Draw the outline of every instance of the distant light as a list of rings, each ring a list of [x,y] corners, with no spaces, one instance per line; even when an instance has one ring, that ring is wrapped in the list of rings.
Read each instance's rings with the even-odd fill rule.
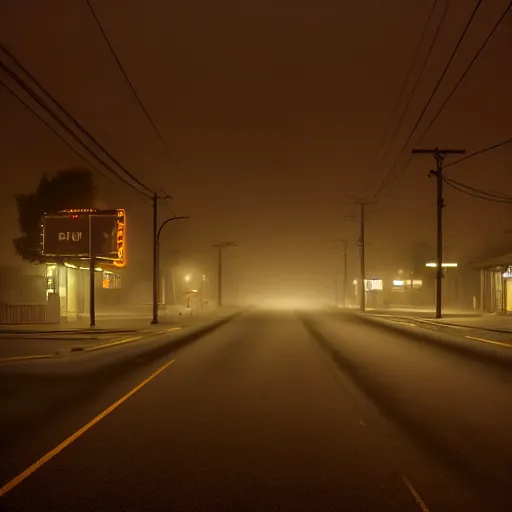
[[[365,291],[368,291],[383,290],[383,283],[382,279],[374,278],[370,279],[365,279],[364,281],[365,287]]]
[[[190,282],[191,278],[191,275],[189,274],[185,275],[184,278],[185,282]]]
[[[197,289],[193,289],[189,291],[193,293],[198,293],[198,290]]]
[[[442,263],[442,267],[454,267],[452,268],[458,267],[458,263]],[[435,262],[428,262],[427,264],[426,262],[426,267],[436,268],[437,267],[437,263]]]
[[[393,286],[403,286],[404,284],[404,280],[393,280]]]
[[[357,285],[358,283],[358,281],[357,280],[353,280],[353,285]]]

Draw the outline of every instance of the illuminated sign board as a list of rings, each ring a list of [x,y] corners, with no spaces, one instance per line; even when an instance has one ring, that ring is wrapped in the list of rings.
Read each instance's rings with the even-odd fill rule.
[[[103,210],[75,209],[60,212],[54,215],[46,215],[43,224],[42,251],[43,255],[53,257],[96,258],[119,267],[125,266],[126,260],[125,236],[126,230],[126,212],[122,210]]]
[[[116,259],[113,260],[113,264],[117,267],[124,267],[126,264],[126,212],[122,209],[117,210],[116,231]]]

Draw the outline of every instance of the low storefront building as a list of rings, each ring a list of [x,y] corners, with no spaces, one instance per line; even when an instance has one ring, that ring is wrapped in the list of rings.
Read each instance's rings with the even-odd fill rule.
[[[472,268],[480,271],[480,310],[491,313],[505,314],[512,311],[512,253],[473,263]]]

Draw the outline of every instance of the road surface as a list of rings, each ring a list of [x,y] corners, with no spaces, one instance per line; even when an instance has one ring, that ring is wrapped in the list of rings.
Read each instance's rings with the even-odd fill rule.
[[[8,440],[0,454],[1,510],[148,510],[333,511],[511,511],[512,493],[509,482],[512,466],[512,371],[508,368],[451,351],[330,312],[292,313],[250,312],[242,315],[186,347],[155,358],[138,357],[97,375],[69,377],[43,375],[44,362],[34,362],[23,375],[3,374],[0,405],[4,414],[3,440]]]

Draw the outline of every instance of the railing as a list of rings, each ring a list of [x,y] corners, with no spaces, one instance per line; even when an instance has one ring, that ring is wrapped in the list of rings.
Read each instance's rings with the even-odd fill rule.
[[[48,319],[48,309],[47,305],[18,305],[0,304],[0,324],[38,324],[47,323]]]

